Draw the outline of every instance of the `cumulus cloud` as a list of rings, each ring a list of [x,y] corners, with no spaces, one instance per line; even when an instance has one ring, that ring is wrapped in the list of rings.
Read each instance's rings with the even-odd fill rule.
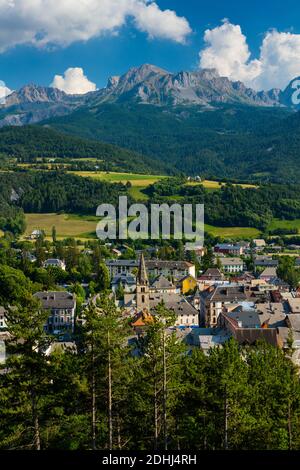
[[[222,25],[213,29],[206,30],[204,35],[205,45],[204,49],[200,53],[200,68],[216,68],[220,75],[228,77],[233,80],[241,80],[247,85],[256,89],[285,88],[292,79],[300,75],[300,35],[289,33],[281,33],[276,30],[269,31],[264,37],[260,50],[260,55],[258,59],[251,59],[251,53],[248,46],[246,37],[242,32],[240,25],[234,25],[225,20]]]
[[[59,75],[55,75],[54,79],[50,86],[54,88],[58,88],[68,94],[84,94],[96,90],[96,84],[92,82],[86,77],[82,68],[77,67],[75,68],[70,68],[65,71],[63,76]]]
[[[146,33],[152,38],[160,38],[172,40],[181,43],[185,42],[187,35],[191,33],[191,29],[187,20],[170,10],[162,10],[151,0],[28,0],[0,0],[0,52],[20,44],[29,44],[39,47],[54,45],[66,46],[76,41],[85,41],[103,34],[115,33],[127,22],[128,18],[133,18],[136,28]]]
[[[191,29],[186,19],[178,17],[174,11],[168,10],[161,11],[156,3],[150,3],[147,7],[142,3],[137,2],[134,11],[135,22],[138,29],[148,33],[149,37],[153,38],[158,37],[166,39],[170,39],[176,42],[183,43],[185,42],[187,35],[191,33]]]
[[[5,103],[5,98],[10,95],[13,91],[8,88],[3,81],[0,80],[0,105]]]
[[[259,75],[255,80],[254,84],[256,88],[269,88],[274,87],[283,88],[294,78],[300,75],[300,34],[282,33],[274,30],[266,34],[262,44],[260,58],[261,70]]]

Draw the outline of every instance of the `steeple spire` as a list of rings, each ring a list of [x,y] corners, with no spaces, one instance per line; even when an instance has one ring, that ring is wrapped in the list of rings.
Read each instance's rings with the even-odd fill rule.
[[[145,311],[150,311],[150,305],[149,284],[148,277],[146,269],[144,257],[143,252],[140,257],[139,266],[136,281],[136,304],[138,312]]]
[[[139,263],[139,267],[137,277],[137,283],[141,285],[147,286],[148,284],[148,277],[143,253],[141,253]]]

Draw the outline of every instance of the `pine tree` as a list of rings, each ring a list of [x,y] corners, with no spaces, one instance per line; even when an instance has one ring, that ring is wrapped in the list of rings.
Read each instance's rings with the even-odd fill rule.
[[[172,447],[177,439],[176,434],[176,417],[175,413],[176,405],[181,395],[182,386],[181,377],[181,366],[185,348],[176,337],[175,333],[167,328],[174,325],[174,313],[168,309],[161,303],[156,309],[155,316],[155,323],[147,327],[146,335],[140,338],[139,345],[141,356],[138,367],[139,375],[136,379],[136,390],[132,397],[133,401],[132,408],[133,420],[135,424],[136,439],[141,447],[147,446],[147,442],[151,439],[153,448],[166,450]],[[147,436],[143,435],[142,429],[147,429]]]
[[[7,344],[10,355],[5,365],[7,371],[3,376],[3,387],[4,393],[0,393],[0,406],[7,424],[6,435],[2,441],[1,447],[9,449],[31,449],[40,450],[43,445],[41,438],[41,421],[44,416],[48,393],[51,386],[51,377],[50,366],[45,353],[51,342],[51,338],[44,333],[44,325],[48,316],[47,312],[41,312],[36,300],[31,298],[23,301],[24,305],[8,309],[7,314],[8,331],[11,337]]]
[[[113,301],[104,294],[102,294],[96,304],[90,304],[84,314],[84,340],[86,371],[88,379],[90,393],[91,437],[91,447],[95,449],[104,446],[110,449],[117,447],[117,436],[120,431],[121,416],[119,402],[126,398],[126,391],[124,387],[127,368],[128,352],[126,345],[127,328]]]

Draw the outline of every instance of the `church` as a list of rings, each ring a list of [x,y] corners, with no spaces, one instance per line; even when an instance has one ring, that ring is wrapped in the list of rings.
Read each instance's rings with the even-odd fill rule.
[[[125,310],[131,313],[134,318],[131,326],[138,327],[146,326],[155,322],[155,308],[159,304],[163,302],[165,307],[173,311],[176,316],[176,321],[174,326],[181,327],[199,327],[199,312],[183,295],[179,293],[177,288],[168,279],[160,275],[150,284],[143,253],[141,253],[139,261],[138,272],[136,278],[136,289],[135,294],[125,295],[124,299],[125,303]]]

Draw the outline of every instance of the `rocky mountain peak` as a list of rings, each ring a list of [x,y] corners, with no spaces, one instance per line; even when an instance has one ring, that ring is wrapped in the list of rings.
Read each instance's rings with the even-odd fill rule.
[[[66,101],[68,99],[68,95],[62,91],[54,88],[38,86],[34,84],[30,84],[23,87],[19,90],[14,92],[7,97],[5,107],[12,106],[12,105],[30,103],[35,103],[39,102],[42,103]]]

